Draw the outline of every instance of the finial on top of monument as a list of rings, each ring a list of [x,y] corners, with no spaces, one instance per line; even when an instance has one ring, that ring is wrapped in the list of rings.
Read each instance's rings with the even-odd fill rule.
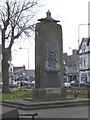
[[[51,12],[48,10],[46,14],[47,14],[47,18],[49,19],[53,19],[51,17]]]
[[[41,21],[50,22],[56,22],[56,23],[61,21],[57,20],[54,20],[51,16],[51,12],[48,10],[46,14],[47,14],[46,18],[37,19],[39,20],[37,21]]]

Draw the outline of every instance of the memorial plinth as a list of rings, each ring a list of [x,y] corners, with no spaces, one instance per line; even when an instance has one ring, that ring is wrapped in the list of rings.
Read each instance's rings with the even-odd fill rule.
[[[60,87],[59,75],[58,72],[60,71],[46,71],[45,87],[47,88],[51,88]]]

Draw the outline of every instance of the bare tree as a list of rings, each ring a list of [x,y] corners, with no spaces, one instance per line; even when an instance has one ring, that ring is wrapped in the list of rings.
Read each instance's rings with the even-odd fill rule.
[[[36,8],[38,5],[37,0],[32,0],[21,2],[23,1],[17,1],[13,0],[13,1],[6,0],[5,4],[1,7],[0,8],[0,20],[2,36],[2,59],[3,57],[2,62],[2,77],[3,85],[2,92],[5,93],[10,92],[9,87],[9,65],[8,63],[11,58],[11,49],[13,45],[13,44],[17,38],[18,39],[21,36],[26,35],[28,38],[30,35],[31,31],[35,30],[34,29],[33,18],[35,18],[35,14],[36,14],[35,12]],[[8,42],[9,43],[7,47],[6,42]]]

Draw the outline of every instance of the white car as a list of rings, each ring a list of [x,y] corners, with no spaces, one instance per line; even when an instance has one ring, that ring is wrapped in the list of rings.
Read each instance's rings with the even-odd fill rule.
[[[71,86],[72,85],[68,82],[64,82],[64,87],[67,88],[67,87],[70,88]]]
[[[10,88],[17,87],[18,87],[18,86],[17,82],[13,81],[10,83]]]
[[[0,84],[0,88],[2,88],[3,82],[1,80]]]
[[[4,83],[1,81],[0,84],[1,85]]]
[[[32,81],[31,85],[33,89],[35,86],[35,81]]]

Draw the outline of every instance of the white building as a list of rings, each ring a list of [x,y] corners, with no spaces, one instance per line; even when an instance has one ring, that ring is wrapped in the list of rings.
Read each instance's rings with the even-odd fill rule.
[[[79,47],[79,52],[78,50],[79,56],[79,78],[80,82],[83,81],[87,81],[85,82],[90,81],[90,38],[83,38]]]

